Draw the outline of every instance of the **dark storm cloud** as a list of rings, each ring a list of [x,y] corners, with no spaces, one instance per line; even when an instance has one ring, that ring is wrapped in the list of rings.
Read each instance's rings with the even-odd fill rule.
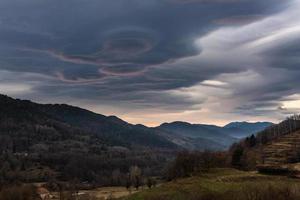
[[[297,38],[290,38],[289,40],[274,47],[265,52],[266,58],[266,59],[269,63],[270,66],[275,67],[293,70],[300,70],[300,56],[299,58],[300,52],[300,37],[295,37]]]
[[[11,1],[5,0],[0,3],[1,19],[1,25],[0,37],[1,43],[10,47],[40,50],[63,61],[67,61],[76,64],[86,63],[97,66],[110,65],[116,65],[126,63],[138,65],[142,68],[150,64],[159,64],[174,59],[198,54],[200,50],[193,46],[194,39],[216,28],[215,24],[210,22],[217,19],[229,17],[237,15],[262,14],[268,10],[261,1],[252,1],[246,8],[244,3],[236,2],[233,10],[231,5],[223,4],[219,1],[214,1],[203,5],[201,1],[193,5],[173,5],[165,1],[158,1],[154,0],[150,2],[133,0],[99,1],[94,0],[84,3],[80,0],[64,1],[42,1],[32,0],[26,1],[15,0]],[[281,1],[274,0],[269,2],[277,3]]]
[[[250,59],[244,49],[239,50],[239,45],[252,41],[230,36],[231,43],[226,43],[228,35],[222,36],[221,43],[213,44],[214,40],[198,44],[195,41],[208,36],[218,30],[234,27],[238,28],[255,22],[259,22],[271,16],[284,11],[290,1],[274,0],[134,0],[92,0],[88,1],[76,0],[65,1],[57,0],[48,0],[44,1],[36,0],[1,0],[0,5],[0,70],[11,72],[10,77],[14,74],[26,73],[36,77],[34,84],[24,78],[13,77],[9,80],[5,80],[6,84],[21,83],[32,85],[32,98],[44,99],[57,96],[61,98],[88,99],[96,103],[115,104],[119,102],[124,102],[133,108],[154,107],[160,107],[169,110],[182,110],[186,109],[191,110],[204,102],[205,98],[196,99],[184,94],[179,95],[174,91],[184,88],[192,87],[206,80],[214,79],[223,74],[237,74],[251,69],[260,73],[258,67],[252,66],[257,64],[256,58]],[[299,49],[296,43],[292,42],[267,50],[261,50],[265,64],[264,68],[270,67],[296,70],[299,63],[298,55]],[[251,91],[254,96],[251,100],[265,102],[272,98],[279,99],[281,94],[290,94],[292,85],[288,84],[281,85],[281,80],[288,80],[282,77],[278,82],[274,82],[275,88],[262,85],[260,91],[250,87],[244,94],[238,86],[233,88],[235,94],[244,96]],[[242,56],[231,55],[226,51],[236,50]],[[293,83],[298,83],[297,79],[292,76]],[[252,33],[248,31],[245,35]],[[274,98],[273,93],[277,93]],[[4,82],[2,77],[0,81]]]

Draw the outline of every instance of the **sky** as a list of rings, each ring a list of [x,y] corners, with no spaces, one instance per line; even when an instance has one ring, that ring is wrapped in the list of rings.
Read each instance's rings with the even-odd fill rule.
[[[28,99],[42,103],[65,103],[85,108],[95,112],[107,115],[115,115],[131,123],[155,126],[164,122],[179,121],[223,125],[231,121],[268,121],[277,122],[292,114],[300,112],[300,0],[81,0],[0,0],[0,93],[17,98]]]

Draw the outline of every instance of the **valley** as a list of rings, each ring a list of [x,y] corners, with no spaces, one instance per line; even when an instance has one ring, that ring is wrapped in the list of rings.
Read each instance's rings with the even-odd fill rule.
[[[294,196],[300,195],[291,191],[298,186],[299,181],[287,177],[299,177],[299,135],[300,123],[299,116],[295,115],[278,124],[263,122],[252,123],[246,122],[234,122],[222,127],[213,125],[195,124],[177,121],[150,128],[142,125],[134,125],[126,122],[115,116],[106,116],[73,106],[62,104],[39,104],[25,100],[14,99],[7,96],[0,95],[0,151],[0,176],[2,191],[0,197],[9,193],[23,193],[34,194],[35,189],[43,191],[54,199],[113,199],[118,198],[132,200],[166,200],[175,198],[179,200],[209,199],[234,199],[232,192],[238,194],[238,199],[245,199],[254,192],[268,193],[268,188],[263,187],[263,191],[256,185],[268,185],[269,189],[277,191],[282,183],[292,185],[284,188]],[[251,190],[243,191],[249,186]]]
[[[133,125],[113,116],[106,116],[94,113],[84,109],[67,105],[51,104],[39,104],[25,100],[14,99],[7,96],[0,95],[0,143],[2,170],[4,181],[14,179],[16,175],[20,181],[31,182],[55,180],[63,180],[77,179],[83,182],[87,181],[92,185],[102,185],[106,186],[125,184],[130,168],[134,166],[139,166],[146,176],[161,176],[171,160],[173,160],[177,153],[186,150],[224,150],[239,139],[229,136],[229,131],[225,128],[209,125],[190,124],[185,122],[176,122],[162,125],[155,128],[150,128],[140,125]],[[111,176],[114,172],[118,175],[115,181]],[[236,132],[242,132],[242,129],[235,128]],[[249,123],[248,127],[257,126]]]

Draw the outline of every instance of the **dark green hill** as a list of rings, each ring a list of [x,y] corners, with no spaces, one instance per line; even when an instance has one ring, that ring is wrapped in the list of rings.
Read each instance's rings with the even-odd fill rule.
[[[4,122],[10,122],[10,124],[15,126],[14,130],[21,129],[22,125],[31,127],[42,126],[46,126],[52,128],[60,135],[66,135],[67,133],[78,132],[84,133],[91,136],[96,136],[112,145],[125,146],[130,148],[137,147],[164,148],[173,149],[177,146],[160,136],[150,129],[132,125],[116,117],[112,116],[108,117],[85,110],[80,108],[67,105],[52,104],[39,104],[24,100],[16,100],[6,96],[0,95],[0,118],[2,123],[2,127],[0,127],[3,131]],[[59,129],[55,126],[60,126]]]

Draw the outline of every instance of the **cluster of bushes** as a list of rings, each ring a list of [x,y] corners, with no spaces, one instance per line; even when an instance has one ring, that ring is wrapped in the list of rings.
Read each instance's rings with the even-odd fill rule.
[[[207,172],[209,169],[214,168],[228,167],[228,158],[226,153],[222,152],[211,152],[207,151],[201,152],[196,151],[192,152],[182,152],[178,153],[176,158],[173,162],[169,167],[166,174],[166,179],[171,180],[178,178],[184,177],[188,177],[194,175],[196,175],[203,172]]]
[[[248,138],[247,138],[239,143],[236,143],[232,145],[228,152],[228,156],[230,161],[230,165],[235,168],[243,170],[255,170],[258,163],[261,163],[261,158],[262,160],[261,153],[262,153],[260,147],[249,145],[254,143],[252,142],[257,140],[252,136]],[[249,139],[249,138],[253,138],[254,139]]]

